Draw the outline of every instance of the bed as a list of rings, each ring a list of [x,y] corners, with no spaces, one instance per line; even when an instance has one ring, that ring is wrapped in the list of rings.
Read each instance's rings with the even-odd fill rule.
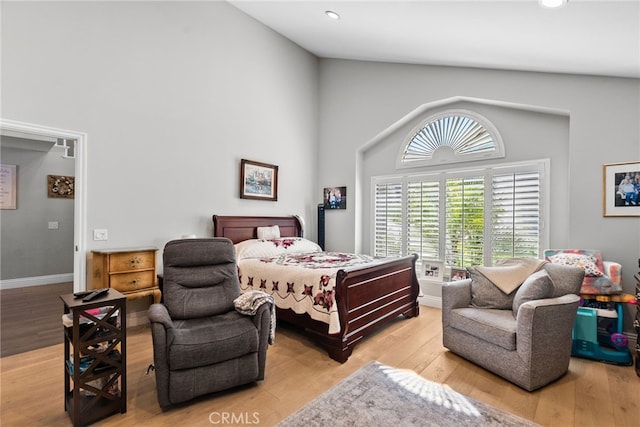
[[[257,289],[273,294],[276,302],[278,322],[284,321],[302,329],[327,351],[331,358],[341,363],[348,359],[357,343],[370,333],[399,316],[414,317],[419,315],[418,295],[419,287],[415,271],[416,255],[395,258],[369,259],[365,256],[327,252],[318,253],[313,251],[310,256],[303,256],[305,261],[315,258],[329,259],[334,268],[327,271],[319,283],[308,281],[312,284],[301,289],[293,290],[293,279],[290,284],[285,277],[266,277],[272,273],[269,263],[279,264],[278,268],[297,256],[289,254],[277,255],[277,262],[262,256],[244,259],[238,255],[238,266],[242,290]],[[239,250],[241,245],[256,241],[265,246],[268,239],[258,239],[258,228],[277,228],[282,239],[273,239],[280,246],[291,244],[313,244],[302,237],[303,230],[299,219],[294,216],[275,217],[259,216],[227,216],[213,215],[214,236],[229,238]],[[293,299],[305,302],[310,309],[302,312],[291,305]],[[257,264],[261,272],[249,272],[250,263]]]

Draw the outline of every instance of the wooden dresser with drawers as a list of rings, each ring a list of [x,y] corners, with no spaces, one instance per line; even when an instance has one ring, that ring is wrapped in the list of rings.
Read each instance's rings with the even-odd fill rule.
[[[116,289],[130,299],[152,296],[155,303],[160,302],[161,294],[156,281],[157,267],[156,254],[158,249],[154,247],[96,250],[91,251],[92,256],[89,261],[89,284],[88,289],[109,288]]]

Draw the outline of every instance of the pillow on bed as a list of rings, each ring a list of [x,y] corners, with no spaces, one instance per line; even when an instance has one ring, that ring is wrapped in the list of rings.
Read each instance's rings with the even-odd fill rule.
[[[235,245],[237,260],[249,258],[255,258],[272,257],[284,254],[309,253],[322,252],[322,249],[315,243],[307,239],[296,237],[287,237],[289,238],[268,239],[253,239],[240,242]]]
[[[257,227],[257,235],[258,239],[263,239],[267,240],[274,239],[280,239],[280,230],[278,225],[268,227]]]

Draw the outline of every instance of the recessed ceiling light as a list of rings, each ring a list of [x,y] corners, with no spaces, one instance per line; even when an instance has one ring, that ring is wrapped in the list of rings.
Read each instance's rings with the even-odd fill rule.
[[[563,6],[567,4],[568,0],[539,0],[539,4],[544,7],[549,8],[558,8]]]
[[[327,10],[326,12],[325,10],[325,14],[332,19],[336,20],[340,19],[340,15],[336,12],[331,10]]]

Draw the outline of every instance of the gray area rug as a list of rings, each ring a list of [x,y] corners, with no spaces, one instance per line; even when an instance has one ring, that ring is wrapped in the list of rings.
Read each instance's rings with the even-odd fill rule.
[[[320,426],[343,426],[356,427],[389,426],[393,427],[426,426],[536,426],[537,424],[472,399],[439,384],[429,381],[410,371],[396,369],[374,361],[366,365],[278,424],[279,427]]]

